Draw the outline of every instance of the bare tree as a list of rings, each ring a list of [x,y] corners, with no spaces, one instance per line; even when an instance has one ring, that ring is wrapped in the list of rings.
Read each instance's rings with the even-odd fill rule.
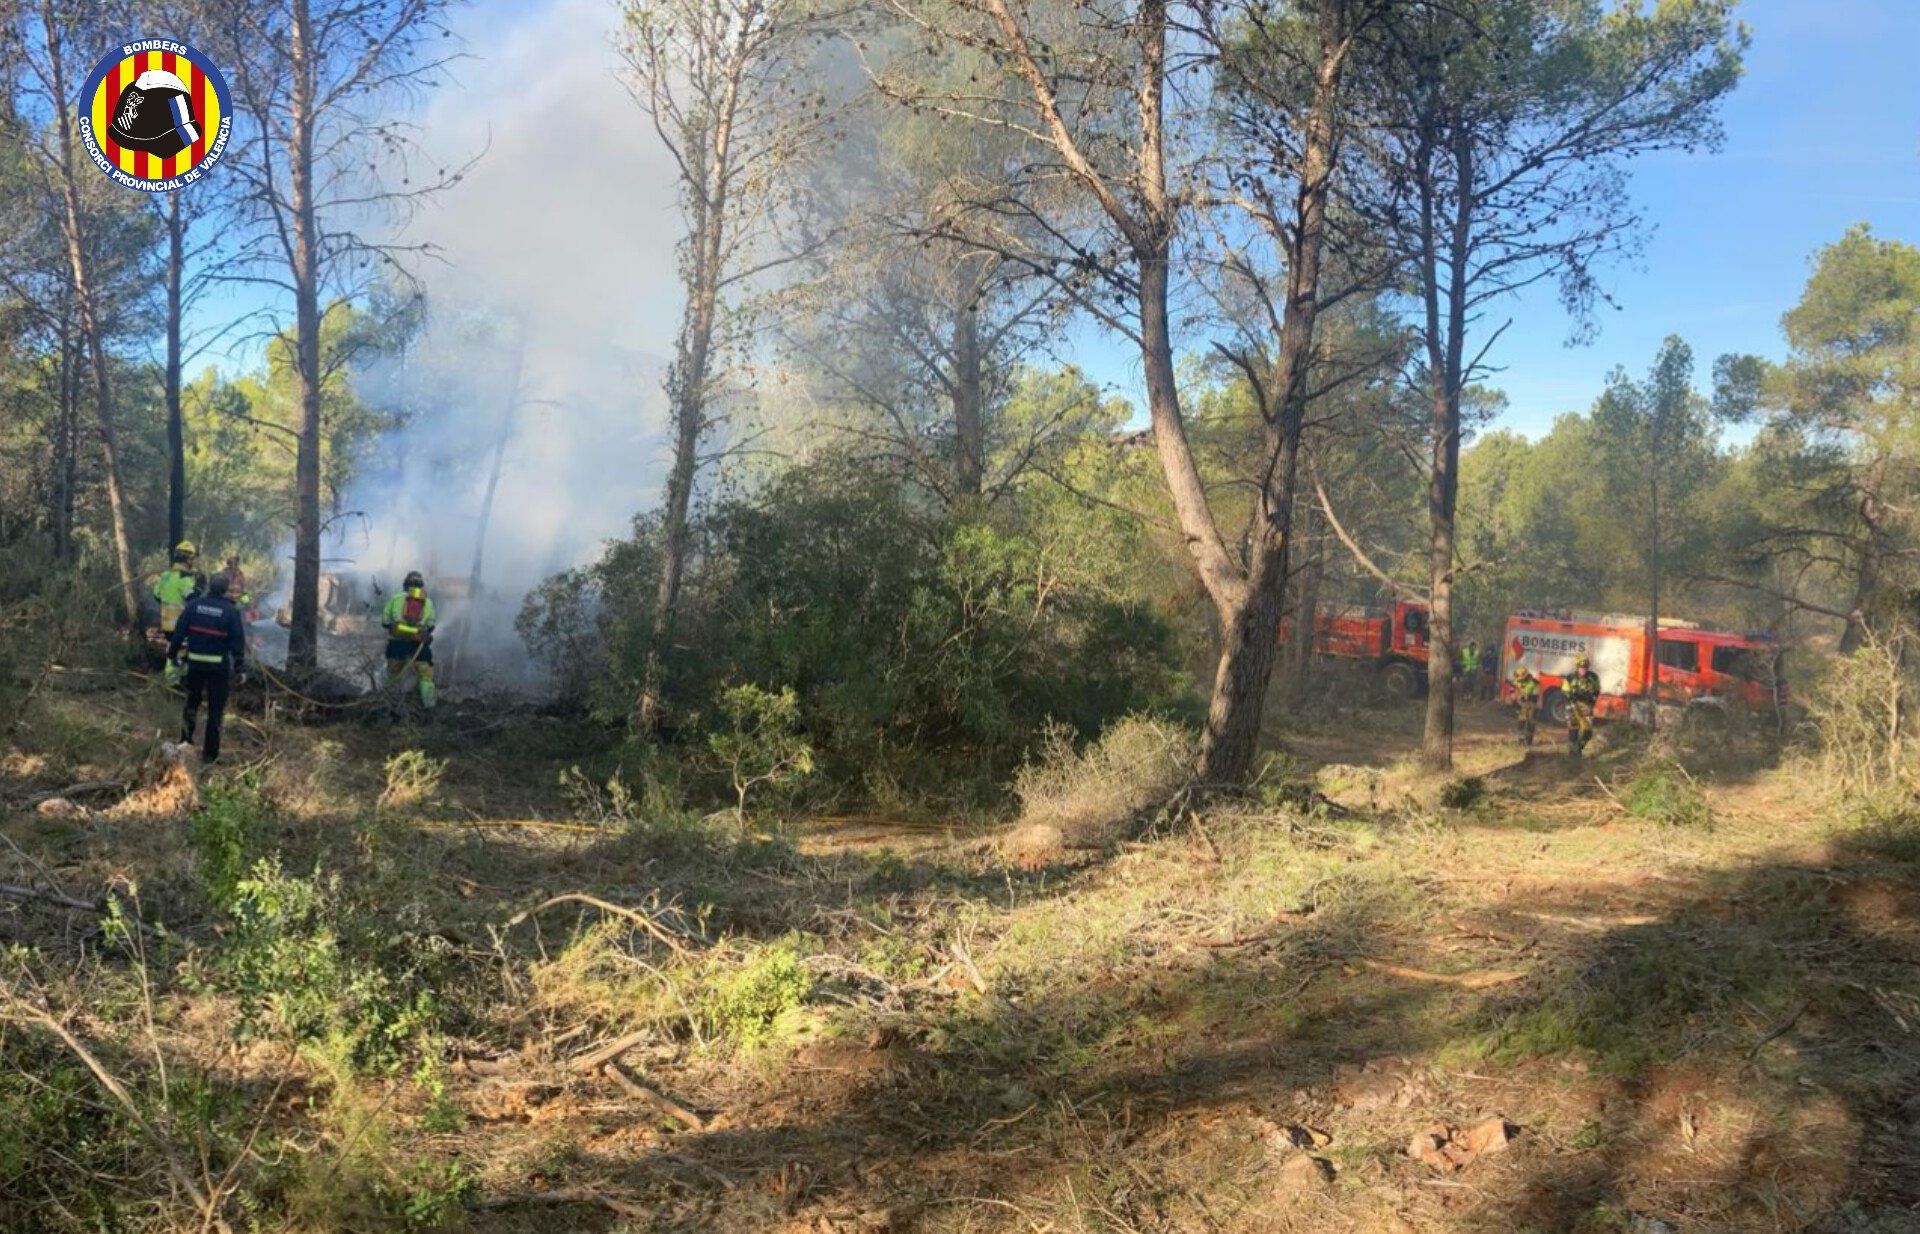
[[[633,719],[642,730],[653,728],[659,709],[660,649],[669,641],[687,567],[690,511],[707,444],[722,417],[717,394],[728,381],[760,323],[754,293],[764,275],[800,256],[780,235],[793,185],[788,173],[826,128],[825,101],[799,71],[825,20],[820,6],[808,0],[628,0],[622,49],[630,91],[677,166],[684,235],[679,248],[679,274],[685,299],[666,385],[672,448],[663,513],[654,642]]]
[[[451,0],[358,0],[350,4],[316,4],[311,0],[209,0],[248,128],[241,149],[230,157],[241,213],[255,228],[236,256],[238,278],[285,294],[293,309],[293,357],[302,392],[295,467],[295,529],[288,667],[309,673],[317,664],[322,521],[323,386],[328,370],[321,343],[323,314],[365,295],[381,280],[403,271],[401,260],[428,247],[391,238],[427,195],[456,181],[465,169],[423,168],[402,104],[438,82],[452,58],[445,16]]]
[[[102,451],[111,532],[123,614],[130,627],[138,624],[140,608],[130,530],[130,504],[124,485],[108,339],[113,311],[109,304],[102,255],[113,247],[98,204],[105,181],[83,165],[75,127],[73,105],[91,62],[89,50],[99,42],[67,5],[37,0],[33,8],[22,12],[23,23],[9,33],[22,91],[43,122],[35,124],[24,114],[15,126],[33,154],[48,198],[54,204],[70,282],[72,318],[91,378],[96,427]],[[77,432],[62,426],[69,460],[78,452]],[[63,365],[63,388],[71,369]]]
[[[1598,267],[1632,246],[1641,229],[1625,192],[1625,162],[1647,151],[1705,146],[1719,139],[1715,105],[1737,83],[1745,34],[1731,20],[1732,0],[1675,0],[1650,9],[1572,8],[1547,0],[1418,0],[1396,26],[1396,51],[1376,62],[1364,93],[1376,110],[1369,125],[1373,223],[1411,271],[1411,321],[1425,355],[1410,377],[1429,402],[1428,539],[1431,673],[1423,758],[1433,768],[1451,767],[1455,699],[1450,668],[1455,651],[1453,589],[1457,566],[1455,532],[1464,391],[1490,373],[1488,357],[1505,324],[1489,328],[1488,313],[1503,299],[1542,280],[1558,280],[1565,307],[1581,322],[1599,296]]]
[[[1389,6],[1358,0],[1328,0],[1297,6],[1299,18],[1268,4],[1194,5],[1181,27],[1166,0],[1107,6],[1018,7],[1007,0],[891,1],[896,11],[932,44],[972,47],[1019,90],[997,91],[992,81],[955,90],[932,87],[909,72],[880,75],[881,89],[910,107],[1023,135],[1030,150],[1022,183],[975,203],[979,212],[1029,219],[1054,241],[1047,260],[1009,253],[1048,277],[1079,307],[1127,338],[1139,349],[1156,449],[1181,531],[1220,623],[1222,642],[1202,748],[1200,772],[1211,783],[1244,779],[1254,760],[1285,590],[1300,429],[1313,388],[1309,374],[1327,228],[1344,122],[1344,82],[1361,31]],[[1234,350],[1235,360],[1254,387],[1263,420],[1254,513],[1238,554],[1228,545],[1188,435],[1176,374],[1173,293],[1180,246],[1204,237],[1192,215],[1213,197],[1197,125],[1202,112],[1177,105],[1185,90],[1217,83],[1229,114],[1297,105],[1305,120],[1297,134],[1280,120],[1227,128],[1235,142],[1254,141],[1263,168],[1258,187],[1236,179],[1228,195],[1276,249],[1271,345]],[[1033,188],[1071,185],[1078,215],[1035,200]],[[1251,260],[1237,266],[1258,289],[1274,286]]]

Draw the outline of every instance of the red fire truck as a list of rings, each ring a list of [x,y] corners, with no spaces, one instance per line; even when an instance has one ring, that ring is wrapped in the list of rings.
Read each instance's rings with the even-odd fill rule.
[[[1314,649],[1317,655],[1372,663],[1379,671],[1388,690],[1396,696],[1410,698],[1424,692],[1427,683],[1428,639],[1428,613],[1426,605],[1402,600],[1387,607],[1358,607],[1316,615]],[[1287,642],[1289,625],[1282,623],[1281,640]]]
[[[1512,672],[1523,663],[1541,682],[1541,707],[1555,723],[1565,723],[1568,708],[1560,687],[1578,655],[1586,653],[1602,689],[1595,710],[1598,717],[1628,716],[1634,702],[1652,695],[1661,703],[1686,704],[1704,701],[1760,708],[1778,706],[1786,701],[1786,688],[1780,676],[1780,651],[1773,638],[1707,629],[1690,622],[1661,618],[1655,654],[1649,656],[1646,617],[1620,614],[1520,612],[1508,617],[1501,652],[1501,698],[1510,704],[1513,697]]]

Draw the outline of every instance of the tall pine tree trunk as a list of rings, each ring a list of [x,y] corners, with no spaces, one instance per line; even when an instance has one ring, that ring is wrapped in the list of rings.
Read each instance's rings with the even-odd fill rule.
[[[63,298],[58,329],[58,361],[56,418],[53,435],[51,501],[49,520],[54,558],[59,561],[71,561],[74,506],[77,484],[78,422],[79,354],[70,288]]]
[[[112,376],[105,345],[105,323],[97,301],[91,263],[87,222],[80,202],[70,108],[61,105],[58,110],[59,164],[63,202],[64,237],[74,304],[93,376],[96,423],[101,440],[112,537],[123,613],[129,629],[139,624],[139,606],[117,434],[115,430]],[[42,0],[41,14],[55,95],[63,100],[69,97],[60,38],[50,0]]]
[[[316,217],[313,119],[315,102],[314,61],[319,52],[313,46],[308,0],[292,0],[290,37],[289,196],[293,224],[289,267],[295,289],[295,358],[300,391],[300,411],[296,445],[294,566],[287,666],[298,674],[312,674],[318,667],[319,595],[322,531],[320,481],[322,443],[318,226]]]
[[[980,335],[980,301],[983,279],[975,278],[964,283],[954,317],[954,362],[952,406],[955,432],[955,487],[962,502],[978,498],[983,492],[985,469],[985,390],[984,359]]]
[[[1471,149],[1463,139],[1452,151],[1454,179],[1451,195],[1442,195],[1431,179],[1435,165],[1429,161],[1421,189],[1422,233],[1422,275],[1426,304],[1426,334],[1431,392],[1430,431],[1432,452],[1428,491],[1429,529],[1429,690],[1421,759],[1431,770],[1451,770],[1456,704],[1453,668],[1456,656],[1453,597],[1456,551],[1456,520],[1468,302],[1471,238],[1473,169]],[[1453,212],[1443,237],[1435,206],[1445,199]],[[1441,286],[1440,265],[1446,265],[1446,286]]]
[[[167,543],[170,548],[185,539],[186,470],[182,402],[182,290],[184,259],[184,223],[181,211],[180,189],[167,194],[165,217],[168,242],[166,277],[166,344],[165,367],[166,432],[169,466]]]

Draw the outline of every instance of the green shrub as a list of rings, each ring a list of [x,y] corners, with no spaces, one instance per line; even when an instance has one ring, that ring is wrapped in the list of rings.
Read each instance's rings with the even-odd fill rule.
[[[202,805],[191,818],[188,842],[195,853],[208,898],[222,912],[232,909],[237,888],[254,861],[257,842],[270,818],[270,808],[256,778],[249,775],[233,781],[208,783]]]
[[[769,945],[755,954],[744,967],[717,980],[706,1003],[713,1031],[750,1050],[780,1037],[793,1015],[802,1008],[813,984],[796,944],[790,939]]]
[[[448,766],[448,760],[434,760],[418,749],[402,750],[385,761],[385,785],[378,802],[380,808],[392,810],[419,809],[430,805],[437,799],[441,782]]]
[[[1146,601],[1084,559],[1090,545],[1055,543],[1065,532],[1035,518],[961,519],[933,508],[909,486],[833,453],[781,472],[761,489],[719,501],[695,531],[704,544],[669,646],[656,639],[654,583],[659,560],[657,525],[644,519],[597,562],[538,588],[517,622],[532,655],[549,666],[569,700],[607,721],[627,721],[652,671],[676,727],[665,740],[707,742],[688,722],[709,716],[725,732],[727,688],[748,681],[774,695],[793,690],[797,731],[804,732],[823,776],[846,786],[874,783],[965,800],[995,794],[1051,721],[1065,722],[1084,740],[1130,711],[1174,712],[1192,701],[1169,624]]]
[[[351,1069],[391,1070],[416,1036],[434,1027],[438,1013],[433,994],[432,950],[388,924],[391,919],[355,912],[344,900],[339,878],[319,874],[303,879],[284,874],[277,861],[262,861],[236,885],[231,905],[229,942],[214,960],[214,970],[225,990],[239,1002],[243,1034],[274,1034],[311,1051],[325,1061]]]
[[[1666,826],[1708,830],[1713,822],[1710,807],[1704,795],[1693,781],[1677,770],[1654,769],[1642,772],[1629,782],[1621,796],[1622,805],[1632,816]]]
[[[791,687],[774,693],[749,684],[728,688],[720,697],[720,709],[727,719],[726,729],[708,735],[708,747],[726,773],[736,797],[736,820],[745,823],[748,793],[755,788],[778,793],[814,772],[813,749],[799,729],[799,703]]]

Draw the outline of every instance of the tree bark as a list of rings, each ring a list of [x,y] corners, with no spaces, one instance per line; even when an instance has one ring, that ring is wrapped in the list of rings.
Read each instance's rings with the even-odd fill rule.
[[[985,387],[980,330],[979,290],[977,286],[964,287],[954,315],[954,378],[952,406],[956,437],[955,478],[956,492],[965,500],[976,499],[982,494],[985,471]]]
[[[112,377],[107,361],[104,335],[105,325],[100,314],[91,277],[86,220],[80,203],[70,109],[63,105],[57,109],[65,241],[74,300],[93,375],[96,420],[101,439],[111,527],[123,614],[130,629],[139,625],[139,608],[114,417]],[[41,14],[54,93],[62,100],[69,98],[62,50],[51,3],[43,0]]]
[[[1857,650],[1866,643],[1867,629],[1866,616],[1879,585],[1883,533],[1878,502],[1870,491],[1862,494],[1858,508],[1862,529],[1860,541],[1860,557],[1855,578],[1855,593],[1838,647],[1840,654],[1846,654]]]
[[[1296,691],[1303,690],[1312,678],[1319,594],[1324,568],[1324,557],[1317,545],[1320,516],[1316,505],[1308,501],[1298,514],[1305,521],[1299,539],[1309,544],[1309,556],[1297,576],[1290,654],[1292,685]]]
[[[1435,165],[1430,153],[1420,187],[1422,223],[1422,279],[1425,298],[1427,348],[1432,384],[1430,426],[1432,455],[1428,491],[1429,522],[1429,690],[1421,759],[1431,770],[1451,770],[1456,701],[1453,671],[1456,649],[1452,604],[1456,550],[1456,515],[1461,427],[1461,404],[1471,242],[1473,167],[1471,148],[1462,140],[1453,149],[1452,217],[1443,240],[1435,212],[1444,195],[1434,180]],[[1447,270],[1444,292],[1440,284],[1441,245]]]
[[[56,417],[53,436],[51,502],[49,522],[54,558],[59,561],[71,561],[74,504],[77,485],[79,356],[70,288],[64,297],[58,329],[58,348],[59,358]]]
[[[1649,493],[1650,511],[1649,559],[1650,567],[1650,602],[1647,638],[1649,664],[1647,677],[1650,700],[1648,723],[1650,732],[1657,730],[1659,697],[1659,615],[1662,574],[1660,512],[1658,474],[1658,452],[1650,467]]]
[[[1273,402],[1263,410],[1267,422],[1257,535],[1244,587],[1223,622],[1223,644],[1201,748],[1200,775],[1205,782],[1219,784],[1244,782],[1252,771],[1279,641],[1279,628],[1291,562],[1293,510],[1296,504],[1300,445],[1310,394],[1309,371],[1313,353],[1329,191],[1337,163],[1337,101],[1347,45],[1343,5],[1331,3],[1320,12],[1321,56],[1305,128],[1300,187],[1296,207],[1277,360],[1273,377],[1266,384]]]
[[[662,516],[662,558],[656,594],[656,629],[643,667],[641,696],[637,701],[634,724],[643,733],[656,727],[662,707],[662,656],[671,640],[686,571],[690,540],[690,509],[700,463],[700,451],[710,425],[709,400],[714,339],[728,258],[730,191],[735,176],[734,125],[742,80],[754,51],[747,29],[740,29],[722,54],[733,57],[714,97],[711,124],[697,134],[700,183],[683,185],[690,218],[682,276],[687,297],[667,388],[675,445]]]
[[[320,472],[322,443],[318,232],[315,197],[313,131],[316,50],[313,46],[308,0],[292,0],[290,37],[289,200],[293,224],[289,268],[294,287],[295,311],[295,354],[301,401],[295,468],[296,516],[288,668],[310,676],[318,667],[319,595],[321,552]]]
[[[165,213],[168,244],[166,279],[166,346],[165,369],[166,429],[169,462],[168,523],[167,542],[169,549],[186,538],[185,518],[186,480],[182,402],[182,286],[184,262],[184,223],[181,210],[180,189],[167,194]]]

